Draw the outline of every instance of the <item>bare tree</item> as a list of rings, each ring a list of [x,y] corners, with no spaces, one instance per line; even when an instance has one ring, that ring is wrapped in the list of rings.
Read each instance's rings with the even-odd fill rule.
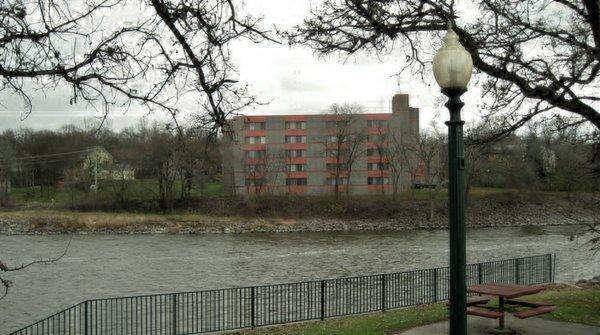
[[[597,209],[600,205],[600,198],[597,194],[591,195],[583,195],[583,198],[576,197],[572,197],[567,201],[566,205],[560,208],[564,220],[574,225],[578,225],[582,227],[581,231],[589,234],[593,237],[586,241],[586,245],[588,245],[593,252],[600,252],[600,214]],[[582,216],[581,213],[577,213],[575,208],[581,208],[582,205],[589,208],[590,215],[586,217]]]
[[[42,264],[47,264],[56,262],[63,258],[67,253],[71,244],[72,238],[70,238],[64,250],[61,254],[56,257],[47,259],[41,259],[18,265],[14,266],[8,265],[0,259],[0,272],[14,272],[23,270],[33,265]],[[8,293],[13,284],[11,280],[7,279],[0,274],[0,282],[4,289],[2,294],[0,297],[1,301]]]
[[[177,146],[175,156],[181,188],[180,195],[180,200],[189,200],[193,190],[201,192],[206,181],[206,177],[211,173],[210,168],[220,160],[218,153],[218,140],[214,139],[210,139],[210,133],[205,129],[201,127],[185,128],[179,126],[176,130],[176,138]]]
[[[269,194],[273,194],[277,193],[277,188],[285,182],[285,180],[281,181],[285,176],[287,165],[288,159],[286,155],[285,149],[278,147],[272,147],[267,149],[266,153],[265,162],[265,173],[267,185],[267,191]]]
[[[402,136],[396,133],[392,133],[390,137],[390,145],[389,149],[390,161],[390,168],[392,175],[392,180],[394,184],[394,199],[403,175],[409,175],[410,185],[411,202],[414,206],[415,200],[415,186],[418,180],[420,169],[420,164],[415,153],[418,143],[413,138]]]
[[[435,206],[436,196],[440,188],[443,165],[441,162],[441,158],[442,148],[444,141],[441,135],[435,127],[431,132],[422,132],[415,148],[415,155],[419,162],[423,164],[425,182],[428,192],[429,211],[428,216],[429,221],[433,221],[435,210]]]
[[[377,133],[369,136],[372,136],[370,142],[373,143],[378,154],[377,159],[377,169],[379,172],[379,177],[382,181],[389,176],[385,172],[389,170],[388,168],[390,165],[390,156],[394,154],[390,152],[390,147],[388,138],[389,132],[389,127],[377,127]],[[380,190],[382,195],[385,195],[385,188],[383,183]],[[396,192],[394,189],[394,201],[396,198]],[[393,186],[397,184],[392,181]]]
[[[139,163],[147,168],[156,180],[158,188],[158,192],[157,197],[159,208],[163,210],[171,209],[174,201],[174,185],[177,178],[177,172],[176,153],[178,144],[172,130],[168,127],[162,128],[156,123],[152,128],[144,130],[146,139],[141,145],[141,149],[143,154]]]
[[[256,151],[261,153],[259,157],[255,157],[251,163],[247,162],[248,157],[244,157],[242,164],[245,168],[246,184],[247,190],[252,190],[255,195],[260,195],[266,193],[272,194],[279,183],[278,179],[285,171],[285,163],[287,159],[284,151],[277,148],[267,148],[269,149]]]
[[[239,85],[236,70],[232,63],[229,45],[235,40],[246,39],[256,43],[266,40],[274,41],[266,31],[259,29],[260,20],[243,13],[238,3],[233,0],[216,0],[206,1],[200,0],[171,2],[162,0],[151,0],[151,4],[157,14],[158,21],[152,23],[153,26],[165,26],[170,34],[163,45],[163,54],[167,54],[169,62],[166,71],[173,77],[180,77],[179,87],[183,91],[198,92],[204,113],[197,115],[197,120],[201,125],[208,126],[216,130],[224,125],[226,117],[256,103],[255,97],[249,95],[245,85]],[[168,44],[176,47],[167,48]]]
[[[403,177],[406,171],[406,167],[409,162],[405,162],[403,158],[404,154],[402,148],[400,139],[398,134],[394,132],[388,136],[388,146],[386,154],[387,160],[389,167],[390,175],[390,179],[392,186],[392,198],[394,201],[398,199],[398,194],[400,190]]]
[[[600,3],[596,0],[482,0],[465,3],[465,7],[479,8],[476,19],[469,21],[461,16],[454,0],[417,0],[397,1],[327,0],[293,31],[285,34],[291,42],[308,45],[320,53],[340,52],[350,54],[362,51],[385,54],[399,47],[406,56],[406,66],[424,76],[436,46],[429,41],[439,41],[439,32],[447,29],[447,24],[451,23],[462,44],[472,55],[474,65],[480,75],[477,79],[483,91],[482,109],[486,120],[496,124],[497,129],[489,140],[505,136],[540,114],[559,110],[568,112],[572,116],[565,124],[588,122],[600,129],[600,97],[598,93],[600,69]]]
[[[10,202],[11,184],[11,179],[13,172],[14,162],[15,156],[13,147],[7,142],[0,140],[0,205],[6,205]]]
[[[238,82],[236,70],[232,63],[229,46],[233,40],[246,39],[256,42],[271,38],[259,28],[260,20],[245,14],[239,3],[233,0],[153,1],[137,4],[150,11],[136,9],[142,14],[136,22],[116,23],[111,16],[119,16],[119,11],[132,3],[122,0],[79,0],[76,7],[68,0],[42,1],[27,0],[0,3],[0,90],[15,94],[22,98],[27,114],[33,109],[30,92],[35,90],[52,91],[65,85],[72,86],[71,104],[82,100],[102,109],[106,118],[112,104],[128,108],[134,101],[152,110],[167,110],[177,123],[178,101],[188,94],[202,106],[196,115],[197,121],[215,131],[221,127],[228,115],[256,103],[256,99],[248,93],[246,86]],[[154,11],[156,15],[143,15]]]
[[[474,124],[468,129],[467,136],[467,140],[465,144],[465,180],[465,198],[468,202],[470,192],[472,188],[477,181],[477,178],[481,179],[482,176],[487,173],[487,168],[484,162],[490,157],[493,152],[494,143],[490,143],[478,141],[475,139],[489,138],[495,130],[487,123],[483,122],[481,123]]]
[[[328,169],[331,178],[334,182],[334,193],[337,200],[340,194],[340,182],[346,181],[346,193],[349,194],[350,188],[350,180],[353,167],[358,157],[364,154],[364,146],[367,136],[361,121],[363,121],[359,114],[364,113],[364,107],[354,104],[334,104],[329,107],[328,113],[334,116],[328,121],[327,134],[323,142],[326,156],[334,158],[335,163],[330,163],[333,168]]]
[[[246,185],[249,189],[251,187],[255,195],[259,195],[263,193],[263,188],[266,188],[266,181],[264,164],[253,164],[252,167],[246,166],[247,170],[248,169],[246,177]]]
[[[126,39],[137,39],[141,44],[133,43],[138,50],[155,47],[159,41],[155,38],[149,38],[153,33],[138,25],[117,26],[109,31],[97,23],[102,11],[117,9],[122,0],[106,0],[100,1],[82,0],[78,9],[74,8],[69,0],[57,1],[30,1],[2,2],[0,8],[0,90],[20,96],[24,102],[26,113],[31,112],[32,104],[30,93],[36,90],[49,91],[64,85],[72,86],[73,92],[69,103],[75,103],[80,99],[91,102],[102,101],[106,106],[116,102],[117,95],[136,100],[150,107],[166,107],[166,101],[160,100],[150,92],[138,92],[134,88],[140,81],[150,78],[152,64],[160,56],[133,51],[127,44]]]

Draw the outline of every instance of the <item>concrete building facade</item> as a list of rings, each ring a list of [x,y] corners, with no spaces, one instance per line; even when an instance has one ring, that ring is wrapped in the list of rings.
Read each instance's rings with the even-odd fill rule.
[[[407,171],[400,172],[395,164],[390,167],[390,159],[400,159],[399,155],[388,154],[393,142],[401,139],[403,143],[416,143],[419,135],[419,109],[409,106],[409,95],[397,94],[392,97],[392,113],[328,114],[236,116],[230,119],[224,134],[223,170],[225,187],[234,193],[243,195],[262,194],[294,194],[317,195],[335,193],[362,194],[390,194],[392,190],[401,191],[411,187],[411,179]]]

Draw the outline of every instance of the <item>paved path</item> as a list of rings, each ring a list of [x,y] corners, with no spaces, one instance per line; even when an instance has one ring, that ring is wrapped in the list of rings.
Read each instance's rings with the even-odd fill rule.
[[[507,314],[505,321],[506,328],[510,328],[520,335],[600,335],[600,327],[590,326],[586,325],[545,320],[540,318],[530,318],[522,320]],[[497,326],[497,320],[472,316],[468,316],[468,335],[490,334],[490,330]],[[406,335],[448,335],[449,322],[448,321],[415,328],[399,334]]]

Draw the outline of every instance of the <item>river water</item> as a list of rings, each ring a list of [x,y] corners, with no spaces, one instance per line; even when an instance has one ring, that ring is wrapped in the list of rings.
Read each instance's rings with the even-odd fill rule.
[[[298,233],[271,233],[207,235],[74,235],[67,255],[59,261],[51,264],[33,266],[5,277],[15,282],[6,298],[0,301],[0,334],[4,334],[87,299],[119,296],[209,289],[360,275],[444,266],[448,263],[448,232],[443,230],[425,231]],[[468,230],[467,243],[468,262],[476,262],[549,253],[557,253],[556,282],[570,282],[600,274],[600,255],[594,255],[584,243],[590,237],[574,233],[581,229],[573,226],[543,227],[477,228]],[[15,236],[0,236],[0,259],[15,264],[61,254],[71,237],[66,235],[32,236]]]

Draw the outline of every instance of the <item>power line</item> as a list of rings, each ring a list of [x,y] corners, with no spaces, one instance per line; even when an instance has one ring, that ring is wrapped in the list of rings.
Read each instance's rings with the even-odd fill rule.
[[[3,167],[16,165],[23,166],[31,166],[36,164],[51,163],[67,161],[72,161],[81,159],[81,157],[60,158],[48,159],[49,158],[65,156],[86,153],[96,150],[100,147],[97,146],[95,147],[88,148],[81,150],[68,152],[48,154],[31,156],[24,157],[20,157],[11,159],[0,160],[0,166],[4,166]]]
[[[4,163],[0,162],[0,166],[6,166],[17,165],[21,167],[26,166],[32,166],[38,164],[50,163],[63,162],[72,161],[76,161],[81,159],[81,157],[72,157],[70,158],[57,159],[49,160],[31,161],[27,162],[6,162]]]
[[[43,158],[50,157],[54,157],[67,155],[78,154],[92,151],[96,150],[101,147],[97,146],[96,146],[84,149],[75,151],[58,153],[39,155],[37,155],[21,157],[12,158],[11,160],[25,160]]]
[[[85,149],[76,151],[60,153],[47,154],[43,155],[38,155],[23,157],[13,158],[13,160],[24,160],[41,158],[52,157],[67,155],[78,154],[95,150],[99,147],[92,147]]]

